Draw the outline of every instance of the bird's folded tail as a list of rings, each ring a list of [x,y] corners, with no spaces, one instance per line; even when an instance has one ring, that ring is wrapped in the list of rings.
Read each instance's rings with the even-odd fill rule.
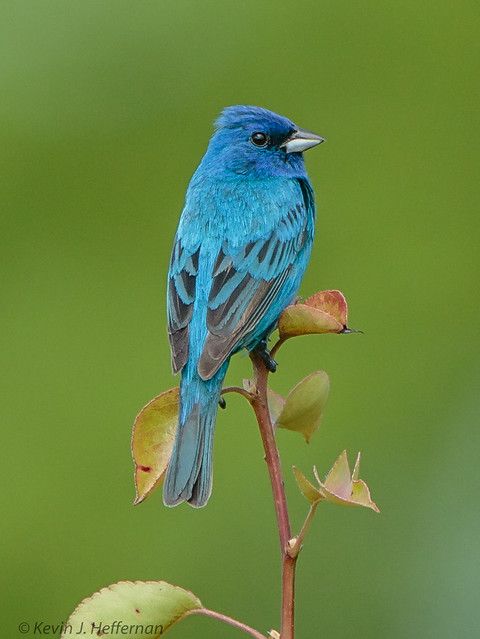
[[[225,366],[210,380],[204,381],[195,373],[192,377],[183,375],[180,390],[180,402],[179,421],[174,446],[166,475],[163,492],[164,505],[173,506],[185,501],[194,507],[202,507],[208,502],[212,488],[212,459],[215,422],[223,379],[226,371]]]

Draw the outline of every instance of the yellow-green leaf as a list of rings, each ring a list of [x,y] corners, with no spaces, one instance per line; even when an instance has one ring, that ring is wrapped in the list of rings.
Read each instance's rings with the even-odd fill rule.
[[[189,591],[162,581],[134,582],[122,581],[102,589],[80,603],[70,617],[62,634],[63,638],[79,635],[92,636],[119,636],[129,639],[158,639],[176,622],[193,610],[203,608],[200,600]]]
[[[299,469],[294,466],[292,469],[298,486],[300,490],[303,495],[310,503],[314,503],[321,500],[323,498],[320,492],[305,476]]]
[[[328,397],[330,385],[328,375],[323,371],[317,371],[306,377],[293,388],[288,395],[285,401],[285,405],[276,422],[276,426],[301,433],[308,443],[312,435],[320,424],[326,402]]]
[[[164,392],[150,401],[140,412],[134,422],[132,437],[132,452],[135,465],[135,477],[136,495],[135,504],[142,502],[154,488],[160,484],[164,476],[172,451],[178,419],[178,386]]]

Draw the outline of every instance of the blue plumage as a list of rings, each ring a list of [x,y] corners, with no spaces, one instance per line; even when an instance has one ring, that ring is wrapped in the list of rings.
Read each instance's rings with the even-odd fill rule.
[[[171,506],[186,501],[197,507],[205,505],[211,493],[213,432],[221,388],[231,354],[245,348],[252,351],[273,330],[280,313],[294,298],[309,259],[313,239],[315,215],[313,193],[305,168],[302,152],[324,140],[312,133],[299,129],[288,119],[258,107],[236,106],[225,109],[218,120],[207,150],[189,185],[174,244],[168,278],[168,322],[174,372],[181,371],[179,423],[175,443],[164,486],[164,503]]]

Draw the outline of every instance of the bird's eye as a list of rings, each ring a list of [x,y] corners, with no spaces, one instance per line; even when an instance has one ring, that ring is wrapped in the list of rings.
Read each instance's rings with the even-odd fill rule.
[[[252,143],[256,146],[260,147],[264,147],[268,144],[269,140],[269,139],[268,135],[262,132],[256,132],[252,134],[250,139]]]

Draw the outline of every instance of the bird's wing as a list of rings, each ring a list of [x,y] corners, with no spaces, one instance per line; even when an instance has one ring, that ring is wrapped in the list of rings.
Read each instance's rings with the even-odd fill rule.
[[[207,323],[208,332],[198,366],[199,373],[204,380],[212,377],[228,357],[239,345],[244,337],[255,329],[279,294],[291,271],[297,256],[308,240],[311,231],[308,227],[308,209],[313,210],[313,199],[310,186],[305,182],[302,186],[303,198],[296,205],[287,210],[271,232],[266,236],[233,249],[229,240],[225,241],[218,255],[212,274],[212,283],[208,300]]]
[[[168,331],[171,349],[173,371],[176,373],[182,369],[186,362],[188,357],[189,331],[189,324],[193,311],[193,305],[195,297],[196,277],[198,273],[199,247],[193,251],[183,246],[181,239],[176,236],[171,258],[169,271],[167,297]]]

